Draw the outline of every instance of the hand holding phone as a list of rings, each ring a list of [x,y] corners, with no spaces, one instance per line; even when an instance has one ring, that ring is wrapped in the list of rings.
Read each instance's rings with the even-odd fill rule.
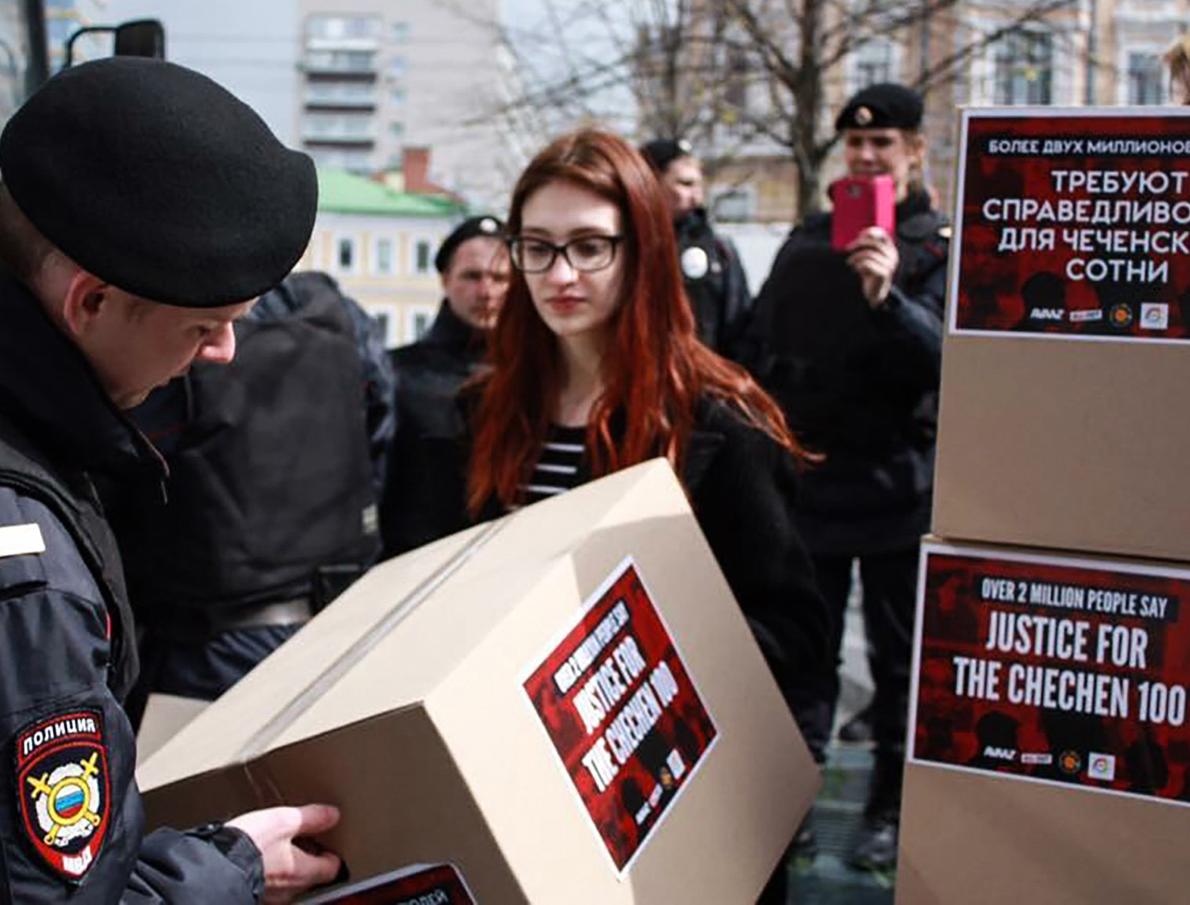
[[[828,189],[833,203],[831,246],[835,251],[844,251],[865,229],[877,225],[890,236],[895,235],[895,184],[891,176],[882,174],[871,177],[844,177],[833,182]]]

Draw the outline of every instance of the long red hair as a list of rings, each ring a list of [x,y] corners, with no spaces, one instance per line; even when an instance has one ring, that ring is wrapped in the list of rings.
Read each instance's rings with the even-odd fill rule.
[[[587,425],[586,452],[593,476],[598,477],[663,454],[680,473],[699,398],[705,395],[723,400],[797,458],[806,456],[791,434],[779,407],[741,367],[718,356],[698,340],[691,308],[685,297],[671,218],[661,186],[649,165],[631,145],[611,133],[587,129],[558,137],[534,158],[516,184],[510,206],[509,235],[519,235],[523,208],[528,198],[550,182],[565,181],[606,199],[619,208],[624,239],[617,252],[623,259],[622,298],[611,318],[611,337],[601,365],[603,393],[592,409]],[[524,276],[515,269],[509,291],[489,341],[490,370],[479,381],[468,480],[468,508],[474,516],[493,496],[506,506],[516,504],[543,447],[558,400],[562,376],[557,339],[536,312]]]

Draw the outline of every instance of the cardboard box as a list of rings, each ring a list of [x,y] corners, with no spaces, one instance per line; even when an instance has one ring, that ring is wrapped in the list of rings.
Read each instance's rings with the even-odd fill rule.
[[[1190,383],[1190,256],[1179,251],[1190,215],[1190,157],[1144,151],[1190,140],[1190,108],[1129,109],[1125,108],[963,110],[934,496],[933,532],[961,539],[1190,561],[1190,482],[1183,478],[1190,437],[1186,389]],[[1154,204],[1179,209],[1178,222],[1160,220]],[[1055,153],[1054,143],[1079,150]],[[1114,150],[1092,153],[1101,142]]]
[[[1006,339],[948,336],[944,345],[942,391],[932,525],[933,533],[953,538],[1190,561],[1190,481],[1183,479],[1190,442],[1190,418],[1185,418],[1190,384],[1190,353],[1178,347],[1044,342],[1034,338]]]
[[[907,767],[902,808],[897,891],[898,903],[1098,903],[1183,901],[1190,882],[1190,866],[1183,841],[1190,830],[1190,718],[1186,708],[1190,681],[1190,565],[1069,555],[1016,548],[951,545],[929,538],[923,545]]]
[[[346,857],[355,881],[420,865],[453,865],[478,902],[590,903],[747,902],[757,896],[814,797],[819,776],[668,464],[652,461],[381,564],[160,750],[138,772],[151,825],[187,825],[279,802],[330,801],[342,807],[343,822],[324,842]]]
[[[911,763],[906,768],[895,898],[897,905],[1005,905],[1120,905],[1124,903],[1183,903],[1190,883],[1190,865],[1184,849],[1190,822],[1184,809],[1156,803],[1095,795],[1020,782],[1002,777],[969,775]]]
[[[137,736],[137,766],[146,762],[149,758],[209,705],[209,701],[167,694],[151,693],[148,698]]]

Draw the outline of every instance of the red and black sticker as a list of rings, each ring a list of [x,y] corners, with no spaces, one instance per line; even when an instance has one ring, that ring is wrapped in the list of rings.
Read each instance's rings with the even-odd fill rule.
[[[16,778],[22,828],[29,842],[44,862],[56,873],[72,882],[79,882],[98,856],[107,828],[111,811],[109,768],[101,713],[91,710],[78,710],[59,714],[24,729],[16,738]]]
[[[630,557],[586,600],[585,609],[557,643],[538,660],[522,685],[618,872],[623,874],[684,789],[718,737],[718,732],[673,637],[633,561]]]
[[[401,905],[475,905],[475,900],[458,869],[452,864],[412,865],[309,900],[308,905]]]

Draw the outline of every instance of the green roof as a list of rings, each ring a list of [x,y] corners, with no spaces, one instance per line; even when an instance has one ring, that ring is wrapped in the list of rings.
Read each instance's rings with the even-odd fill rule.
[[[318,210],[325,212],[411,217],[450,217],[465,211],[460,202],[445,197],[396,191],[384,184],[342,170],[320,167],[317,171],[319,190]]]

